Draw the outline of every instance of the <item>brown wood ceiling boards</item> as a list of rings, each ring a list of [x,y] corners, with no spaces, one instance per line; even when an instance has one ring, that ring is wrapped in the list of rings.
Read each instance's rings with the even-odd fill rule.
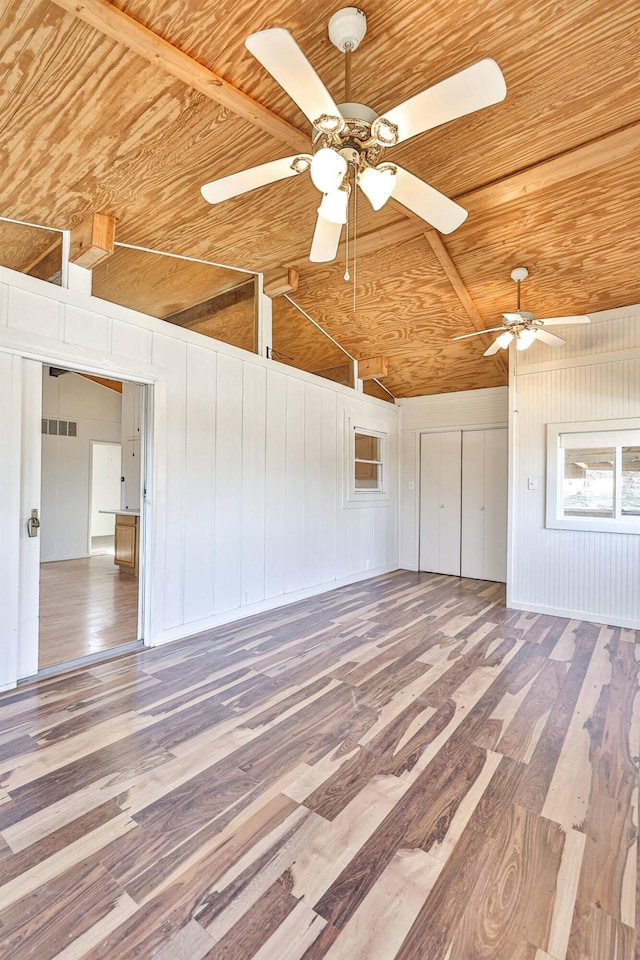
[[[361,236],[388,238],[372,266],[360,261],[356,317],[330,282],[334,268],[310,265],[307,259],[319,195],[298,177],[212,208],[200,197],[199,186],[208,180],[291,152],[290,147],[261,127],[165,72],[161,57],[153,64],[47,0],[15,0],[2,8],[0,49],[5,70],[0,95],[0,156],[3,172],[0,214],[68,229],[96,210],[117,217],[117,240],[266,271],[294,265],[300,269],[306,309],[357,357],[389,355],[389,387],[400,396],[485,386],[506,380],[492,361],[483,359],[480,340],[465,344],[463,354],[445,341],[473,328],[455,296],[444,296],[442,268],[413,244],[419,228],[393,203],[375,215],[362,200],[358,225]],[[640,301],[636,266],[640,252],[640,179],[636,171],[640,137],[640,73],[637,69],[638,3],[628,0],[612,6],[601,0],[559,6],[550,0],[528,0],[425,4],[410,0],[392,6],[373,0],[367,6],[368,34],[354,57],[354,95],[381,111],[484,56],[494,56],[505,74],[509,91],[505,102],[427,133],[400,146],[393,154],[400,163],[464,204],[468,195],[469,220],[444,242],[473,301],[488,326],[516,301],[509,271],[518,264],[530,268],[523,304],[542,316],[617,307]],[[257,6],[246,2],[150,4],[135,0],[116,4],[119,9],[304,134],[309,127],[299,111],[243,47],[246,34],[274,25],[288,27],[338,100],[342,96],[343,59],[327,39],[327,20],[335,8],[308,0]],[[121,278],[123,288],[139,287],[138,296],[150,314],[177,312],[198,302],[199,289],[169,301],[156,296],[157,285],[141,286],[133,265]],[[9,239],[10,265],[22,270],[42,252],[44,239]]]

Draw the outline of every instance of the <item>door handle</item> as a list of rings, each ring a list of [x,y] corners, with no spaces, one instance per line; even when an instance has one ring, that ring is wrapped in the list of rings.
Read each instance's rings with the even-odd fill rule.
[[[34,508],[31,511],[31,515],[27,522],[27,527],[28,535],[30,538],[38,536],[38,530],[40,527],[40,521],[38,517],[38,510]]]

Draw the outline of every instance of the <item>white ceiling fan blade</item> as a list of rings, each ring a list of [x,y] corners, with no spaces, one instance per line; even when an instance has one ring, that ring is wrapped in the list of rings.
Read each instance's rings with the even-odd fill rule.
[[[556,317],[539,319],[545,326],[556,325],[568,325],[585,324],[591,322],[591,317],[584,315],[575,315],[577,316]]]
[[[490,328],[480,331],[475,331],[471,333],[464,335],[460,335],[452,338],[453,341],[455,341],[477,336],[491,332],[505,330],[505,327],[501,326],[500,327]]]
[[[443,234],[448,234],[461,225],[469,214],[465,209],[437,190],[398,165],[395,185],[391,196]]]
[[[383,115],[385,120],[398,127],[398,143],[445,123],[501,101],[505,98],[507,90],[503,75],[498,65],[493,59],[483,59],[414,96]]]
[[[320,263],[333,261],[336,257],[342,230],[342,224],[330,222],[319,215],[317,219],[313,237],[312,244],[309,256],[310,261]]]
[[[490,356],[498,353],[501,348],[501,344],[498,341],[498,339],[496,339],[489,348],[484,351],[483,356]]]
[[[293,162],[302,155],[299,154],[271,161],[266,163],[225,177],[206,184],[201,187],[201,192],[205,200],[210,203],[215,204],[265,185],[294,176],[298,173],[292,166]]]
[[[549,346],[554,347],[558,347],[564,345],[568,341],[541,328],[537,328],[537,339],[538,339]]]
[[[312,124],[324,114],[341,117],[340,111],[323,82],[290,33],[284,28],[274,28],[251,34],[245,41],[245,46],[270,74],[302,111]]]

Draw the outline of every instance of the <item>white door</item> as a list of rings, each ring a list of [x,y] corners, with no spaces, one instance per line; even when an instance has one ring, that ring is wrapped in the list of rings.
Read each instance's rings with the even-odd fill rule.
[[[507,460],[508,454],[507,429],[494,429],[463,432],[462,451],[462,505],[461,574],[466,577],[506,582],[507,516]]]
[[[14,686],[17,680],[38,673],[38,637],[40,536],[28,537],[28,524],[32,510],[40,511],[40,484],[42,367],[40,363],[0,352],[0,544],[0,609],[3,613],[0,628],[0,690]]]
[[[461,502],[461,431],[448,431],[440,433],[423,434],[421,438],[420,507],[420,570],[460,576]]]

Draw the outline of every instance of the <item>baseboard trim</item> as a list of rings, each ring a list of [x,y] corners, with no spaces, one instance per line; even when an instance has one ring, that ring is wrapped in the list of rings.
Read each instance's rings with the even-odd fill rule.
[[[148,646],[153,647],[159,646],[196,635],[226,624],[245,619],[252,616],[320,595],[320,594],[401,569],[394,563],[328,582],[281,595],[220,613],[204,619],[190,622],[168,630],[156,635],[149,641]]]
[[[591,622],[601,625],[616,626],[640,630],[640,621],[621,617],[597,614],[591,611],[581,611],[524,602],[508,599],[507,604],[508,608],[529,612],[537,613],[570,619]]]

